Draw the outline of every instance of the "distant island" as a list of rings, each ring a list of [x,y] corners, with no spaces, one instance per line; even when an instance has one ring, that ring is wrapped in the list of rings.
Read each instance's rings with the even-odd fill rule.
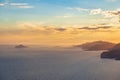
[[[92,42],[89,42],[79,45],[72,46],[75,48],[82,48],[83,50],[90,51],[95,51],[102,50],[106,50],[110,49],[115,46],[115,44],[110,42],[104,41],[96,41]]]
[[[26,48],[28,47],[21,44],[14,47],[17,48]]]
[[[116,45],[111,49],[102,53],[101,56],[101,58],[106,58],[111,59],[120,60],[120,43]]]

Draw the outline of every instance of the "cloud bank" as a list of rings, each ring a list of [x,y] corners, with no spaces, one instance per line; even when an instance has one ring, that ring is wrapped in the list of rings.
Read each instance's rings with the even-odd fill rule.
[[[102,40],[115,41],[119,41],[118,37],[120,37],[120,27],[112,26],[104,23],[104,24],[93,25],[89,26],[80,26],[80,25],[75,27],[73,26],[55,27],[57,26],[47,26],[41,23],[42,22],[34,23],[26,22],[26,23],[21,22],[14,25],[14,27],[9,27],[11,28],[5,27],[1,29],[0,30],[0,35],[1,37],[0,42],[3,43],[31,43],[35,44],[34,43],[46,45],[73,45],[77,44],[81,42],[86,42],[91,41]]]
[[[71,8],[73,7],[69,7],[66,9],[70,10],[82,12],[88,12],[88,14],[93,15],[100,15],[104,18],[109,19],[111,18],[111,20],[116,18],[120,23],[120,9],[112,10],[102,10],[101,8],[91,9],[82,8],[78,7],[75,7]]]

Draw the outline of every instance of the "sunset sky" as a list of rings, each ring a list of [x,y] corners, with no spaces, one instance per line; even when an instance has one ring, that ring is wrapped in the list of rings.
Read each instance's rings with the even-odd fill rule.
[[[0,44],[20,44],[20,43],[25,44],[29,44],[50,45],[65,45],[63,46],[79,44],[86,42],[92,41],[103,40],[117,43],[120,42],[120,0],[0,0]]]

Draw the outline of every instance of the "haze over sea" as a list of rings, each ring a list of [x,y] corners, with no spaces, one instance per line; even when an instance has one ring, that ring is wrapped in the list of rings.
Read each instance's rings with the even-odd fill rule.
[[[30,46],[29,48],[19,49],[15,49],[13,45],[12,47],[11,45],[9,46],[0,46],[0,80],[119,80],[120,78],[120,72],[119,68],[120,64],[120,61],[111,60],[107,59],[102,59],[101,60],[100,55],[102,51],[84,51],[80,49],[76,49],[58,48],[48,48],[37,46]]]

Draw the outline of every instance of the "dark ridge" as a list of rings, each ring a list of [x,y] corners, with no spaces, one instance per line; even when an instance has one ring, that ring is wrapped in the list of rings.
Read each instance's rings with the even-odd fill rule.
[[[75,48],[82,48],[83,50],[90,51],[95,51],[102,50],[106,50],[110,49],[115,46],[115,44],[110,42],[102,41],[97,41],[93,42],[89,42],[79,45],[72,46]]]

